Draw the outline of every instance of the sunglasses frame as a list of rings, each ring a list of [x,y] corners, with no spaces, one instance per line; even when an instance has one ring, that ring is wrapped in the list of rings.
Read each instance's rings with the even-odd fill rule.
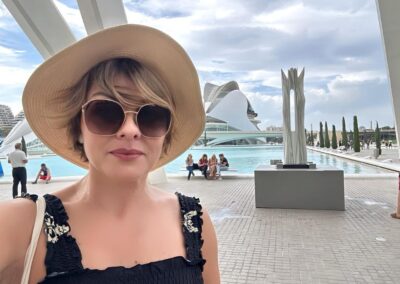
[[[169,132],[171,128],[172,122],[171,116],[171,112],[169,109],[155,105],[156,104],[145,104],[139,107],[140,108],[136,111],[126,111],[121,104],[117,101],[112,99],[105,98],[103,99],[92,99],[83,104],[81,108],[83,119],[86,126],[89,131],[90,132],[95,135],[102,136],[114,136],[121,128],[125,123],[126,122],[127,114],[131,113],[134,114],[134,122],[135,124],[138,128],[142,136],[146,137],[147,138],[158,138],[165,137]],[[112,134],[98,134],[91,131],[88,126],[86,122],[85,111],[87,107],[90,103],[96,101],[107,101],[118,104],[124,114],[124,119],[122,123],[116,132]],[[170,112],[170,118],[168,127],[164,135],[160,136],[154,136],[156,137],[148,136],[144,135],[141,130],[137,120],[137,117],[142,108],[148,106],[156,106],[161,108],[166,109]]]

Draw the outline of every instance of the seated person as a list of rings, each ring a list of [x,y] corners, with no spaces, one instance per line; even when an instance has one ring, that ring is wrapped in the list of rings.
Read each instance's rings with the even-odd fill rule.
[[[38,179],[43,180],[47,183],[45,184],[49,183],[49,182],[51,179],[50,169],[49,169],[44,162],[43,164],[42,162],[41,167],[37,175],[36,180],[31,184],[36,184],[38,180]]]
[[[207,180],[208,161],[208,158],[206,154],[203,154],[202,158],[199,160],[198,165],[199,169]]]
[[[209,177],[213,179],[215,179],[217,174],[217,169],[218,161],[215,154],[213,154],[209,161],[208,165],[209,167]]]
[[[188,176],[188,180],[190,180],[190,177],[195,175],[193,171],[194,170],[194,166],[193,159],[191,154],[189,154],[186,160],[186,169],[189,171]]]
[[[227,170],[229,167],[229,163],[227,159],[224,155],[223,153],[219,154],[219,160],[220,158],[217,169],[217,174],[220,175],[220,171],[223,170]]]

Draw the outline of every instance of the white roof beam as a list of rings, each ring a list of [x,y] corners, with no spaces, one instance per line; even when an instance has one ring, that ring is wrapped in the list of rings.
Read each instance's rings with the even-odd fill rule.
[[[52,0],[42,0],[38,1],[26,0],[3,0],[4,3],[17,22],[39,52],[45,59],[51,56],[66,47],[75,42],[76,40],[69,27]]]
[[[380,24],[382,38],[386,56],[386,62],[390,92],[391,94],[395,119],[395,126],[397,141],[398,145],[400,142],[400,81],[400,20],[399,14],[400,8],[400,0],[376,0],[376,4],[378,12],[378,16]],[[400,156],[400,146],[399,148],[399,158]]]
[[[88,34],[92,34],[100,30],[110,27],[121,25],[127,23],[127,19],[122,1],[122,0],[77,0],[80,11],[86,30]]]

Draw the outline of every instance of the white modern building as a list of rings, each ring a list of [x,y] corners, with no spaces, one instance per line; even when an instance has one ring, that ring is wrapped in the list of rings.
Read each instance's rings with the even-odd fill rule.
[[[75,38],[66,21],[52,0],[33,1],[29,0],[2,0],[5,5],[42,56],[46,58],[75,42]],[[397,80],[400,76],[400,18],[398,14],[400,10],[400,0],[376,0],[376,4],[381,28],[382,40],[386,55],[387,70],[395,119],[397,141],[400,141],[400,80]],[[241,120],[234,115],[228,115],[224,110],[226,106],[236,106],[245,108],[246,100],[239,94],[240,90],[234,86],[234,82],[222,86],[208,85],[205,89],[205,105],[210,128],[213,122],[221,128],[224,123],[227,128],[245,129],[258,126],[251,121],[256,117],[251,118],[251,111],[245,110],[244,115],[242,111],[238,112],[238,116],[242,115]],[[107,1],[103,0],[77,0],[80,11],[87,33],[91,34],[99,30],[109,27],[127,23],[127,19],[124,8],[124,4],[122,0]],[[233,103],[236,98],[241,102]]]
[[[203,96],[204,100],[204,106],[206,114],[206,124],[205,131],[219,131],[223,132],[230,131],[235,131],[239,132],[244,131],[260,131],[258,124],[260,121],[256,119],[257,115],[246,96],[242,91],[240,91],[238,83],[234,81],[231,81],[222,85],[215,85],[210,83],[206,83]],[[239,138],[232,137],[233,140],[229,141],[224,141],[223,144],[256,144],[265,143],[265,139],[255,138],[244,138]],[[199,142],[201,143],[202,138]]]
[[[6,105],[0,105],[0,128],[11,128],[13,125],[14,120],[14,116],[12,112],[10,107]]]

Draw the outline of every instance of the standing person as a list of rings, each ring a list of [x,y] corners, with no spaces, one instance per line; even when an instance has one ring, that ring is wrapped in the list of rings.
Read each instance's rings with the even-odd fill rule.
[[[36,184],[38,180],[39,179],[45,181],[47,185],[51,179],[51,174],[50,170],[46,165],[45,163],[42,163],[38,173],[34,182],[32,182],[32,184]]]
[[[205,178],[206,180],[207,178],[208,162],[208,158],[206,154],[203,154],[203,155],[200,159],[198,163],[199,170],[201,171]]]
[[[393,218],[400,219],[400,174],[399,172],[398,183],[397,200],[396,212],[392,213],[391,212],[391,217]]]
[[[187,169],[189,173],[188,174],[188,180],[190,180],[190,177],[195,175],[193,171],[194,167],[193,158],[191,154],[189,154],[186,160],[186,169]]]
[[[8,163],[10,163],[12,167],[13,184],[12,191],[13,198],[17,198],[15,197],[18,196],[18,186],[20,182],[21,184],[21,196],[24,196],[27,192],[26,184],[27,180],[27,174],[26,170],[25,165],[28,161],[25,152],[22,151],[22,144],[20,143],[16,143],[15,146],[15,151],[11,152],[8,156]]]
[[[205,117],[197,72],[189,57],[179,44],[161,31],[141,25],[124,25],[100,31],[83,39],[48,59],[33,73],[24,89],[23,104],[26,118],[35,133],[53,152],[74,163],[88,169],[87,175],[72,185],[44,196],[45,206],[44,218],[35,223],[35,205],[31,200],[19,199],[0,205],[0,283],[20,283],[22,273],[26,283],[89,283],[216,283],[220,283],[218,263],[216,235],[209,215],[197,198],[166,192],[148,183],[148,173],[175,159],[198,139],[204,129]],[[25,254],[31,239],[39,235],[36,253]],[[32,234],[33,223],[46,228],[39,234]],[[32,266],[27,260],[24,271],[24,259],[33,260]],[[42,205],[43,197],[38,197],[38,205]]]

